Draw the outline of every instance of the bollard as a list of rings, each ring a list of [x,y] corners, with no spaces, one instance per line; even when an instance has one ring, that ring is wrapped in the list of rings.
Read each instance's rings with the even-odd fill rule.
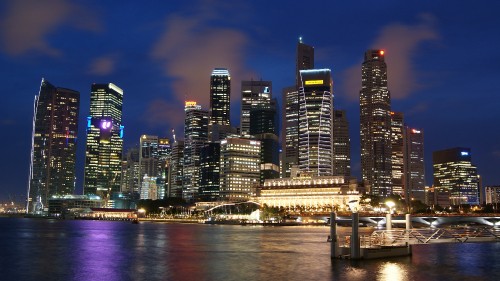
[[[335,258],[339,256],[339,248],[337,236],[336,223],[336,214],[335,212],[331,212],[330,215],[330,232],[331,252],[331,258]]]
[[[392,217],[390,213],[386,214],[386,230],[392,230]]]
[[[359,225],[359,213],[355,212],[357,213],[352,213],[352,233],[350,241],[350,255],[351,259],[359,259],[360,257],[360,246]]]
[[[411,225],[411,216],[410,214],[406,214],[405,216],[406,226],[406,230],[410,230],[412,228]]]

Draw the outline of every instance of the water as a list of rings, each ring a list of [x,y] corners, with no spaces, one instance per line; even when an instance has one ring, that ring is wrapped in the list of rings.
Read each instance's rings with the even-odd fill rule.
[[[329,246],[326,241],[329,231],[328,227],[276,227],[149,223],[133,224],[126,222],[90,221],[74,221],[0,218],[0,280],[110,280],[330,280],[495,280],[500,280],[500,243],[423,245],[415,247],[412,257],[361,261],[331,260]]]

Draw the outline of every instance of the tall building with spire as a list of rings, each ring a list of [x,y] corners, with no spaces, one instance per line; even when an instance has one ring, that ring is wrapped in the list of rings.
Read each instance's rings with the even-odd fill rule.
[[[76,151],[80,97],[79,92],[73,90],[57,87],[42,78],[39,94],[35,96],[34,107],[32,142],[29,185],[27,195],[27,212],[34,213],[41,213],[47,207],[47,200],[53,195],[66,195],[74,193],[76,177],[75,171],[76,159]]]
[[[333,172],[333,154],[332,132],[333,124],[333,99],[331,69],[312,69],[310,70],[300,70],[302,85],[299,91],[299,168],[301,172],[305,172],[315,176],[331,176]]]
[[[385,52],[382,50],[369,50],[365,52],[364,59],[362,66],[362,87],[360,93],[360,123],[361,145],[361,163],[363,180],[370,185],[370,193],[373,195],[386,197],[392,194],[392,161],[391,138],[391,104],[390,93],[387,86],[387,67],[385,61]]]
[[[281,168],[283,176],[290,177],[292,167],[298,167],[299,157],[298,144],[299,146],[299,89],[302,84],[299,70],[314,69],[314,47],[313,47],[302,42],[302,37],[300,37],[296,49],[296,60],[295,85],[283,89],[282,96],[282,126],[283,130],[282,139],[283,151],[282,162],[283,164]]]
[[[91,88],[90,103],[90,116],[87,117],[87,133],[84,190],[84,194],[95,194],[107,199],[114,192],[120,192],[121,165],[123,142],[122,108],[123,104],[123,90],[111,82],[106,84],[92,84]]]

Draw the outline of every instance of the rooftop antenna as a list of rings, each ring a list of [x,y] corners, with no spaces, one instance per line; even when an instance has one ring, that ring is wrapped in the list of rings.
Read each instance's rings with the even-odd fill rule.
[[[172,127],[173,141],[175,144],[176,142],[176,140],[175,131]]]

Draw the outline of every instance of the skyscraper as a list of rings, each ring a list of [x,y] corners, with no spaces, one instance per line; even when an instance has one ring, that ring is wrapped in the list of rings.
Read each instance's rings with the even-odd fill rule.
[[[184,159],[183,155],[184,149],[184,141],[180,140],[175,140],[172,146],[172,150],[168,170],[169,171],[167,189],[168,187],[167,193],[166,191],[165,197],[169,198],[173,197],[174,198],[182,198],[183,171],[183,163]]]
[[[360,123],[361,145],[361,163],[363,180],[368,182],[370,186],[370,193],[373,195],[386,197],[392,193],[392,169],[391,130],[391,106],[390,93],[387,86],[387,67],[385,61],[385,54],[383,50],[369,50],[365,52],[364,61],[362,65],[362,88],[360,92]]]
[[[123,157],[122,164],[122,176],[121,191],[126,193],[133,194],[139,194],[140,190],[139,179],[139,149],[136,145],[135,147],[129,148]]]
[[[258,186],[260,174],[260,141],[243,138],[228,138],[221,141],[220,156],[220,200],[225,201],[238,202],[247,201],[252,195],[252,190]]]
[[[279,178],[280,171],[279,154],[278,122],[277,102],[274,98],[267,101],[267,103],[262,103],[253,107],[250,112],[250,135],[261,142],[260,183],[263,184],[266,179],[270,179]]]
[[[449,205],[472,204],[479,204],[479,181],[477,173],[477,169],[471,162],[471,152],[470,148],[458,147],[434,152],[433,153],[434,187],[438,195],[438,203],[441,207],[445,207]]]
[[[241,115],[240,122],[241,135],[245,136],[249,134],[250,130],[250,111],[254,108],[262,104],[269,104],[271,98],[272,88],[272,81],[255,81],[241,81]]]
[[[197,198],[200,181],[200,156],[202,148],[208,140],[208,113],[206,110],[202,110],[201,105],[196,104],[194,101],[187,101],[185,104],[185,116],[184,135],[185,139],[183,169],[183,198],[187,201],[192,201]]]
[[[313,69],[311,70],[300,70],[301,80],[303,84],[299,92],[299,168],[301,172],[306,172],[316,176],[331,176],[333,172],[332,164],[333,162],[332,130],[333,126],[333,101],[331,69]]]
[[[301,86],[302,88],[302,81],[300,73],[301,70],[314,69],[314,47],[311,46],[303,43],[302,38],[303,37],[299,37],[299,41],[297,45],[296,68],[296,87],[297,91]]]
[[[75,186],[76,174],[75,176],[76,153],[80,96],[79,92],[54,86],[42,78],[39,94],[35,96],[34,107],[30,176],[28,189],[27,212],[34,213],[40,213],[47,207],[47,200],[53,195],[64,195],[73,194]]]
[[[350,146],[349,129],[349,125],[346,114],[345,110],[334,110],[333,127],[333,132],[332,130],[333,138],[333,176],[341,176],[350,177],[350,171],[351,167],[350,160]]]
[[[215,201],[219,200],[220,196],[220,142],[211,142],[205,144],[201,151],[200,158],[200,180],[199,197],[201,201]]]
[[[211,74],[210,85],[210,116],[209,123],[210,125],[214,124],[225,125],[230,126],[230,96],[231,84],[229,71],[225,68],[215,68]]]
[[[172,148],[169,139],[165,137],[166,138],[159,138],[158,154],[159,156],[159,168],[160,172],[158,178],[158,199],[164,199],[168,188],[168,178],[169,172],[168,170],[171,157]]]
[[[301,37],[298,42],[297,44],[296,61],[295,85],[284,89],[282,93],[282,112],[283,132],[282,136],[283,154],[283,164],[281,168],[283,176],[290,177],[291,169],[292,166],[298,166],[299,158],[298,146],[299,144],[299,89],[302,84],[299,70],[314,69],[314,47],[304,44]]]
[[[392,157],[391,155],[392,167],[392,190],[393,194],[397,194],[404,197],[408,193],[404,191],[405,169],[405,157],[406,155],[404,149],[404,114],[401,112],[391,112],[391,148]]]
[[[404,196],[408,205],[413,200],[420,200],[421,202],[425,202],[425,175],[424,152],[424,134],[422,130],[405,126],[404,133],[404,167]]]
[[[120,179],[123,142],[122,109],[123,101],[123,90],[111,82],[107,84],[92,84],[91,88],[90,105],[90,115],[87,119],[87,140],[85,169],[84,190],[84,194],[95,194],[107,198],[111,193],[120,191]]]
[[[142,135],[139,141],[140,145],[139,146],[140,151],[139,156],[139,187],[142,188],[143,186],[143,180],[145,176],[148,176],[148,180],[151,181],[151,178],[155,178],[159,176],[160,172],[159,159],[158,148],[159,144],[159,140],[158,136],[150,135]],[[143,194],[142,189],[140,194]],[[148,199],[153,199],[152,197]]]

